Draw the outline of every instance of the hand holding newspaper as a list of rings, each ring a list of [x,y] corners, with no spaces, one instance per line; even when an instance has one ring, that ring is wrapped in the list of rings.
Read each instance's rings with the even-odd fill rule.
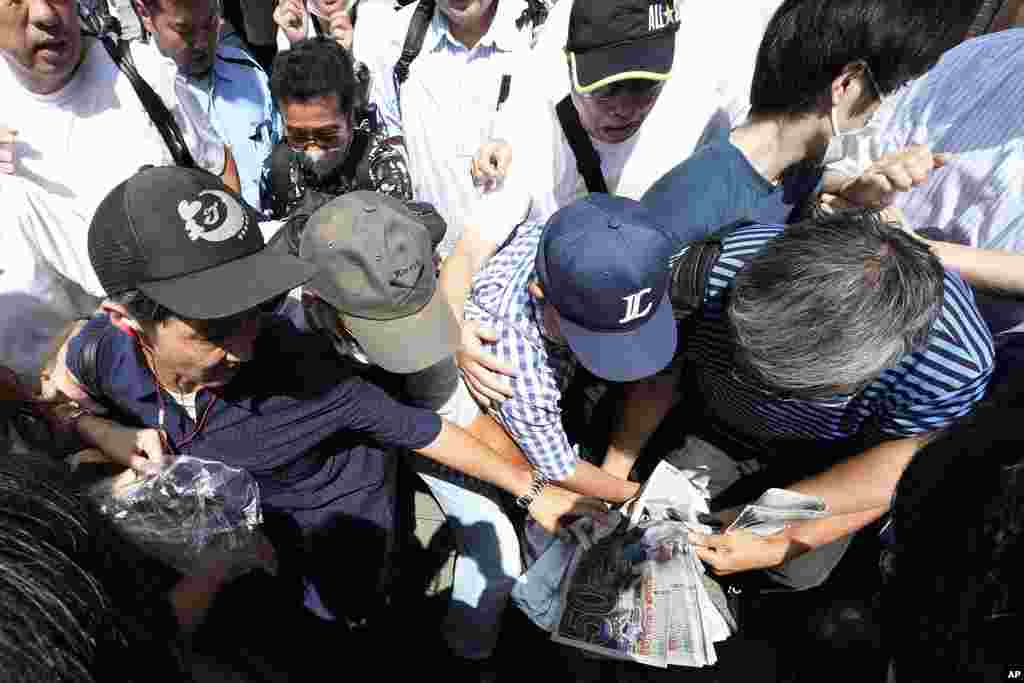
[[[582,518],[568,529],[575,543],[559,540],[552,542],[514,589],[513,598],[539,626],[552,631],[552,640],[602,655],[661,667],[676,666],[702,667],[717,662],[714,644],[728,638],[737,628],[718,583],[707,575],[686,534],[691,529],[708,535],[712,530],[698,521],[698,514],[708,513],[707,475],[699,471],[682,471],[663,461],[655,470],[637,498],[611,513],[605,522]],[[762,535],[779,532],[788,521],[826,516],[823,500],[779,489],[770,489],[738,516],[730,529],[747,529]]]

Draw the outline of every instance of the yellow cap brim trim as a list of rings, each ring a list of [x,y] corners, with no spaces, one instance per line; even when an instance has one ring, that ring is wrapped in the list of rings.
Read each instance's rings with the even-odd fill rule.
[[[577,71],[576,57],[574,53],[565,50],[569,63],[573,88],[577,93],[588,94],[602,88],[620,81],[638,79],[662,82],[669,80],[672,72],[664,73],[645,71],[631,71],[621,72],[607,77],[587,86],[581,86]]]

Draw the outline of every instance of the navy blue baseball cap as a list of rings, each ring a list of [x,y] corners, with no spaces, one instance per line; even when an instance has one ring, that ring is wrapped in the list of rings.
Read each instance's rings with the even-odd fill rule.
[[[676,327],[668,294],[670,258],[672,254],[672,242],[648,210],[635,200],[599,194],[592,194],[560,210],[551,217],[542,234],[536,258],[536,271],[547,302],[554,306],[562,334],[576,357],[594,375],[614,382],[628,382],[655,375],[670,363],[677,345]]]

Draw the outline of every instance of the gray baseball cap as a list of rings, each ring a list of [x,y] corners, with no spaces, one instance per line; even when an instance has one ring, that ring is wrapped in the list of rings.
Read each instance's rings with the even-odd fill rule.
[[[334,308],[347,328],[373,363],[390,372],[405,374],[420,371],[437,363],[455,352],[459,336],[459,327],[450,308],[438,290],[430,230],[407,210],[404,203],[389,196],[367,191],[359,191],[339,196],[315,211],[305,225],[299,251],[300,258],[317,266],[320,272],[307,284],[307,289]]]

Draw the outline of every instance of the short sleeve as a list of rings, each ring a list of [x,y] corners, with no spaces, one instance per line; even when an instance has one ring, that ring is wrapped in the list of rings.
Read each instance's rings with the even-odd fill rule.
[[[935,324],[926,349],[911,354],[900,366],[884,372],[880,380],[886,387],[887,399],[878,414],[879,427],[884,433],[900,436],[911,436],[945,428],[957,419],[968,414],[984,396],[994,368],[994,349],[991,334],[976,308],[970,288],[957,276],[947,273],[945,281],[945,294],[942,314]]]
[[[337,406],[339,423],[349,430],[366,435],[382,445],[418,450],[427,447],[436,440],[441,430],[441,418],[434,412],[401,404],[377,386],[358,378],[347,380],[350,384],[348,400]]]

